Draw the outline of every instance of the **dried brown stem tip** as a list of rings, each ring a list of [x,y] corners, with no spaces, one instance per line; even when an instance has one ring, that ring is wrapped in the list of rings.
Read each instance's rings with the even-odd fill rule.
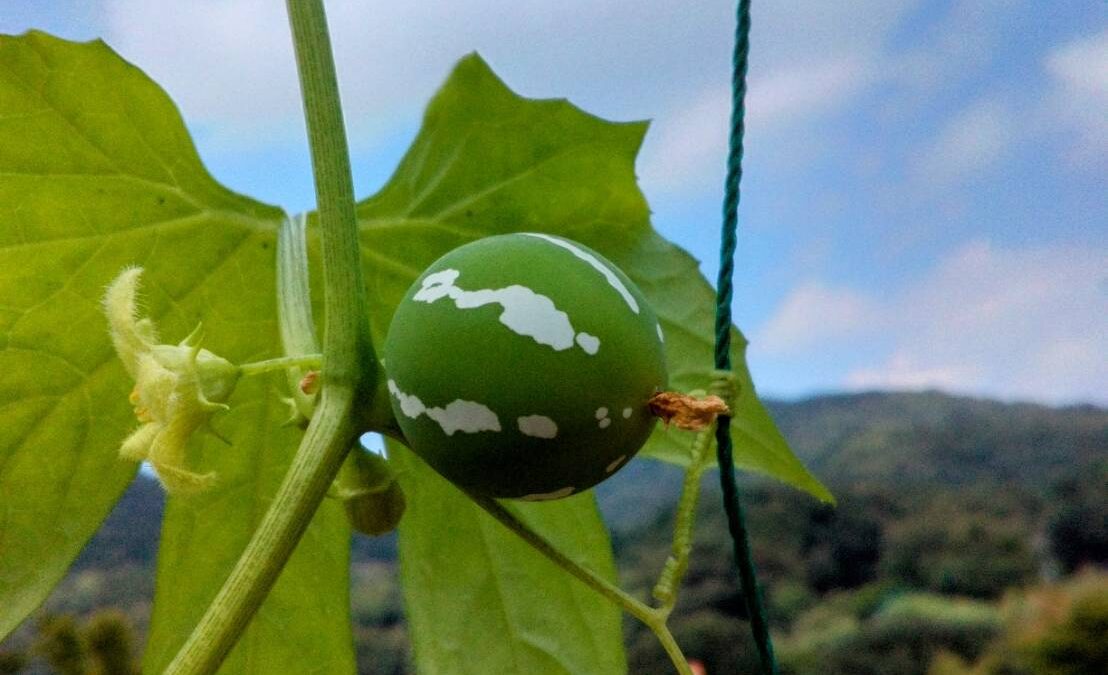
[[[306,373],[299,383],[299,388],[302,393],[306,395],[313,395],[319,391],[319,371],[313,371]]]
[[[718,415],[731,413],[723,400],[717,396],[711,395],[699,398],[674,392],[660,392],[651,398],[648,405],[653,415],[660,418],[667,426],[672,423],[679,428],[696,431],[702,430],[710,425]]]

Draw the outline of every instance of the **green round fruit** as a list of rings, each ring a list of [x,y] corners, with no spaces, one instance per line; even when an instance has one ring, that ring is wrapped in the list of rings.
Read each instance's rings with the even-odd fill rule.
[[[606,258],[579,243],[545,234],[521,233],[485,238],[455,249],[432,264],[414,283],[396,309],[385,344],[384,361],[393,411],[412,449],[441,474],[461,487],[487,496],[533,500],[557,499],[591,488],[623,466],[645,442],[655,423],[646,403],[667,384],[663,334],[656,316],[637,287]]]

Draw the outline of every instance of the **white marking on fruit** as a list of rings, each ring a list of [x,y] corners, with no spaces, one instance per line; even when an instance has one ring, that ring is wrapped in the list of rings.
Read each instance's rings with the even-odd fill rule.
[[[556,424],[551,418],[540,415],[530,415],[516,418],[519,431],[525,435],[540,438],[550,439],[556,437],[558,429]]]
[[[661,342],[664,344],[665,340],[662,328],[660,323],[656,323],[656,329],[659,340]]]
[[[571,243],[562,239],[539,233],[522,233],[528,236],[543,239],[568,251],[591,266],[603,275],[607,281],[622,297],[635,314],[639,314],[639,307],[634,297],[614,272],[596,257]]]
[[[431,304],[443,298],[450,298],[458,309],[471,309],[498,303],[503,309],[499,317],[500,322],[514,332],[560,351],[571,349],[576,341],[587,354],[596,354],[600,340],[586,333],[577,334],[566,313],[558,309],[550,298],[521,285],[513,285],[498,289],[463,290],[455,284],[461,273],[455,269],[446,269],[427,275],[422,281],[420,290],[415,293],[413,300]]]
[[[611,418],[604,418],[599,420],[598,424],[599,428],[604,429],[611,425]]]
[[[629,408],[624,408],[622,412],[622,415],[624,419],[628,419],[631,417],[632,413],[632,408],[628,407]]]
[[[598,420],[602,419],[608,416],[609,412],[607,407],[599,407],[595,412],[595,418]]]
[[[590,334],[583,332],[576,334],[576,342],[584,351],[590,355],[594,355],[597,353],[600,343],[599,338]]]
[[[444,408],[428,408],[427,415],[438,422],[448,436],[452,435],[456,431],[461,431],[465,433],[474,433],[482,431],[501,431],[499,420],[495,413],[485,405],[476,402],[464,400],[454,400]]]
[[[425,413],[426,409],[421,400],[416,396],[407,394],[400,390],[394,380],[390,379],[388,382],[388,389],[399,402],[403,414],[414,419]]]
[[[444,297],[450,297],[452,292],[455,288],[454,283],[461,274],[457,269],[445,269],[428,275],[421,281],[421,288],[412,299],[430,304]]]
[[[428,408],[417,396],[408,394],[402,391],[393,379],[389,379],[388,386],[390,393],[398,400],[403,414],[413,419],[425,414],[440,425],[446,435],[451,436],[458,431],[465,433],[475,433],[483,431],[502,431],[497,415],[485,405],[476,402],[458,399],[448,404],[443,408],[437,407]]]
[[[522,497],[521,499],[527,501],[543,501],[557,499],[569,496],[575,492],[576,488],[571,486],[546,493],[542,493],[530,494]]]
[[[605,469],[606,473],[612,473],[622,465],[627,459],[627,455],[622,455],[609,464]]]

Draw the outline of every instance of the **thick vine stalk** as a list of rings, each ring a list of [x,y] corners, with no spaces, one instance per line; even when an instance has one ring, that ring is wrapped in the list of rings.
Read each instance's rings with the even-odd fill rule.
[[[370,405],[364,399],[373,394],[376,362],[368,332],[365,295],[356,227],[352,179],[332,53],[322,0],[288,0],[287,4],[300,77],[315,178],[322,249],[325,308],[321,399],[289,470],[266,514],[235,568],[166,672],[177,675],[213,673],[218,669],[262,603],[306,529],[351,446],[357,432],[352,415],[355,403]]]

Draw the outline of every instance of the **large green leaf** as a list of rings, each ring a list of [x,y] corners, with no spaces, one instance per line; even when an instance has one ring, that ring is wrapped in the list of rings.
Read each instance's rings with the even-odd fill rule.
[[[404,447],[390,443],[390,454],[396,463],[409,506],[400,526],[400,562],[417,667],[422,673],[525,674],[586,673],[600,675],[625,672],[620,610],[553,564],[489,516]],[[581,563],[614,581],[616,572],[607,534],[590,492],[553,503],[519,503],[511,507],[519,517]]]
[[[276,355],[278,342],[274,313],[274,247],[281,211],[234,194],[216,183],[203,167],[174,105],[155,84],[100,42],[77,44],[32,32],[20,37],[0,37],[0,635],[6,634],[42,601],[117,499],[137,467],[116,457],[120,442],[136,423],[126,396],[133,385],[113,353],[99,305],[104,286],[127,264],[144,265],[144,305],[169,340],[181,339],[202,318],[206,322],[207,348],[238,362]],[[273,393],[277,380],[243,381],[231,402],[234,411],[215,418],[215,426],[231,445],[209,438],[195,443],[193,462],[200,471],[217,470],[220,482],[211,493],[169,499],[159,559],[158,595],[147,656],[149,670],[159,672],[222,582],[267,505],[297,443],[294,431],[271,431],[282,419]],[[353,670],[346,593],[347,529],[339,508],[326,506],[225,670],[237,673],[329,673]]]
[[[358,205],[364,256],[378,339],[402,294],[427,265],[456,246],[487,235],[520,231],[539,231],[562,235],[586,243],[617,263],[641,288],[662,320],[673,389],[687,390],[708,388],[713,360],[714,293],[691,256],[659,236],[650,226],[648,206],[635,181],[634,162],[647,127],[646,123],[611,123],[587,114],[563,100],[531,100],[516,95],[499,80],[479,56],[465,57],[427,108],[423,128],[388,184],[376,195]],[[736,440],[736,463],[742,468],[765,473],[828,501],[831,495],[797,460],[756,395],[745,361],[746,339],[735,330],[733,361],[741,389],[732,429]],[[679,464],[687,463],[691,433],[659,427],[642,453]]]

